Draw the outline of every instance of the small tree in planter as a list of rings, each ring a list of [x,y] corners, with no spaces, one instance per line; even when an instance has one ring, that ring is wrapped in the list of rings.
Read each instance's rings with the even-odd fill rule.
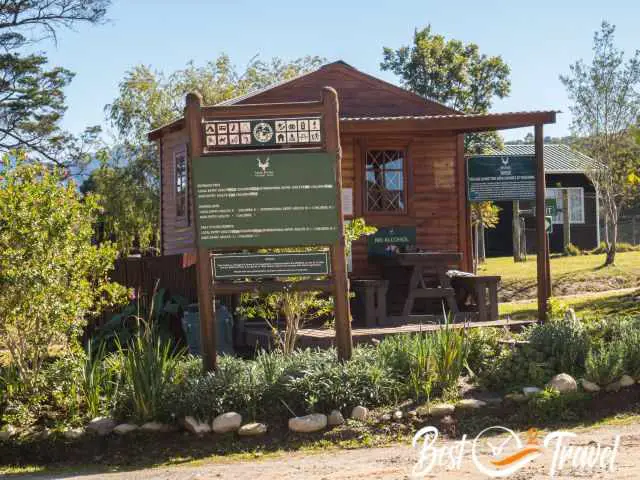
[[[0,164],[0,344],[9,351],[11,360],[28,392],[34,388],[42,365],[52,345],[65,343],[79,334],[88,317],[126,297],[126,290],[121,286],[108,280],[108,274],[117,255],[111,244],[93,245],[93,225],[97,212],[95,197],[87,196],[81,199],[73,181],[66,181],[66,171],[39,164],[29,164],[23,154],[17,153],[11,156],[5,155]]]

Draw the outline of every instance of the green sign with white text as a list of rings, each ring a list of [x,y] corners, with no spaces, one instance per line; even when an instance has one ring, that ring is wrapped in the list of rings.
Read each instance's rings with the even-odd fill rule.
[[[535,189],[536,169],[534,156],[481,155],[468,158],[467,165],[468,199],[472,201],[497,201],[520,200],[535,200]]]
[[[327,153],[288,153],[221,155],[194,158],[192,162],[196,211],[198,228],[197,239],[199,245],[206,248],[247,247],[277,247],[333,244],[339,238],[336,196],[335,157]]]
[[[250,278],[265,278],[299,276],[320,276],[329,274],[329,257],[328,252],[319,252],[284,253],[266,254],[221,254],[212,256],[214,278],[219,279]]]

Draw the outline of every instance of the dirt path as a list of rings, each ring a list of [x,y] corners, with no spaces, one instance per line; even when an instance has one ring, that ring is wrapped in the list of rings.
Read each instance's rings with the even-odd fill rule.
[[[203,480],[208,479],[259,480],[338,480],[431,478],[444,479],[485,479],[490,477],[479,472],[474,464],[471,453],[471,441],[468,442],[460,461],[460,469],[455,471],[436,467],[429,475],[410,477],[411,471],[418,458],[418,452],[409,445],[401,444],[389,447],[351,450],[334,450],[317,453],[291,453],[269,458],[246,461],[230,461],[218,460],[182,466],[160,467],[123,473],[73,475],[31,476],[20,476],[14,478],[60,478],[90,480],[106,479],[111,480],[139,479],[144,480]],[[555,478],[640,479],[640,422],[630,425],[571,430],[578,436],[571,440],[564,440],[563,445],[593,448],[587,452],[586,458],[596,459],[596,442],[600,442],[603,449],[614,444],[616,434],[620,436],[620,443],[614,463],[615,470],[611,472],[598,466],[590,472],[571,468],[570,460]],[[507,478],[520,480],[550,478],[550,471],[556,446],[555,442],[548,448],[543,449],[543,454]],[[480,442],[479,455],[485,465],[490,457],[488,444]],[[436,446],[457,447],[460,443],[438,440]],[[495,445],[502,443],[508,436],[489,437],[490,442]],[[527,434],[521,431],[519,435],[524,444]],[[537,436],[541,444],[545,435],[541,433]]]

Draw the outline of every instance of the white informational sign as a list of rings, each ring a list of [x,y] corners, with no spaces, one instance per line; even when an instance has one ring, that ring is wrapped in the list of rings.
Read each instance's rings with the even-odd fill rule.
[[[342,188],[342,200],[343,216],[353,216],[353,188]]]

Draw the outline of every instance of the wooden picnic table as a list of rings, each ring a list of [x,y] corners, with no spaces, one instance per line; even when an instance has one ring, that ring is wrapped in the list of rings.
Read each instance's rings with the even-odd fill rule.
[[[382,274],[384,278],[392,282],[393,280],[388,272],[396,267],[407,267],[411,270],[407,296],[403,308],[402,317],[411,317],[415,302],[417,298],[440,299],[445,299],[450,312],[454,315],[459,312],[454,291],[450,279],[447,275],[447,271],[452,267],[457,267],[461,261],[462,257],[461,253],[455,252],[412,252],[410,253],[397,253],[390,255],[375,257],[371,259],[381,266]],[[432,278],[434,269],[437,286],[428,286],[424,278],[428,274]]]

